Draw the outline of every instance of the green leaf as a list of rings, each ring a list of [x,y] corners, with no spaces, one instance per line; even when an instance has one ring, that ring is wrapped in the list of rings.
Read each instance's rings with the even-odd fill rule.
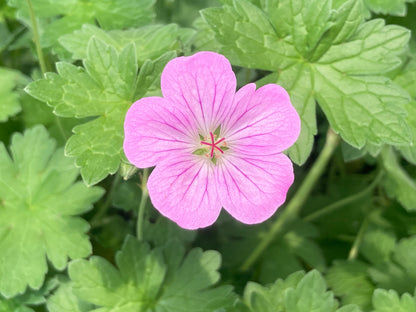
[[[416,55],[412,54],[411,56],[402,67],[394,79],[394,81],[406,90],[412,96],[412,101],[406,104],[405,108],[407,112],[406,122],[410,127],[412,133],[411,135],[415,141],[416,135],[416,89],[414,86],[416,82]],[[416,165],[416,145],[414,141],[413,144],[409,146],[403,146],[397,147],[406,160]]]
[[[166,52],[172,50],[181,50],[181,45],[188,44],[194,32],[192,29],[180,28],[175,24],[163,25],[151,25],[135,29],[106,31],[95,26],[86,24],[80,29],[59,38],[59,42],[71,53],[73,59],[86,59],[87,48],[90,38],[94,36],[107,44],[113,46],[119,53],[128,45],[134,43],[136,50],[136,55],[140,67],[147,59],[155,59],[161,56]]]
[[[329,269],[327,273],[326,278],[328,285],[333,291],[336,296],[341,298],[343,304],[356,304],[364,310],[367,311],[371,306],[371,298],[375,287],[369,278],[367,271],[369,266],[363,262],[357,261],[336,261]]]
[[[412,139],[409,129],[404,120],[406,113],[402,106],[408,102],[409,98],[406,92],[386,78],[373,76],[345,76],[331,66],[320,66],[316,66],[315,79],[318,101],[333,129],[348,143],[357,148],[362,148],[367,142],[372,144],[379,145],[386,143],[394,145],[402,145],[410,143]]]
[[[17,71],[12,70],[4,68],[0,68],[0,122],[7,121],[9,117],[13,116],[20,112],[21,108],[19,100],[19,96],[15,89],[18,85],[23,85],[27,83],[27,79],[21,74]]]
[[[71,157],[75,157],[77,166],[81,167],[81,175],[88,186],[97,183],[108,175],[116,172],[124,155],[122,148],[124,115],[133,101],[136,85],[137,66],[133,46],[129,45],[119,53],[111,46],[107,45],[98,39],[92,38],[89,45],[87,59],[83,62],[86,69],[66,63],[57,63],[58,74],[52,73],[47,73],[44,79],[38,80],[27,86],[26,90],[29,94],[53,107],[56,115],[66,117],[99,117],[84,124],[76,126],[73,130],[74,134],[67,142],[65,149],[66,154]]]
[[[8,279],[0,278],[0,291],[6,298],[24,292],[27,286],[37,290],[42,286],[47,268],[47,259],[57,270],[63,270],[66,266],[68,257],[74,259],[87,256],[91,251],[91,246],[86,233],[89,227],[87,222],[77,216],[91,208],[92,203],[104,194],[101,188],[88,188],[81,182],[75,182],[79,171],[73,166],[72,161],[64,156],[62,149],[55,150],[55,142],[49,138],[46,130],[42,126],[25,131],[24,135],[16,134],[12,137],[11,157],[0,141],[0,276],[8,276]]]
[[[383,227],[375,226],[370,225],[365,232],[360,250],[360,253],[369,261],[374,264],[383,263],[381,262],[389,261],[391,253],[393,252],[396,245],[396,237],[393,232],[389,229]]]
[[[407,11],[406,4],[407,3],[411,3],[415,1],[413,0],[397,0],[393,1],[389,0],[363,0],[363,1],[368,9],[377,14],[383,14],[388,15],[386,14],[401,16],[405,16]]]
[[[247,283],[246,287],[244,291],[244,299],[246,303],[250,308],[253,312],[257,311],[268,312],[281,311],[285,311],[285,302],[284,304],[285,293],[290,289],[294,289],[299,283],[305,275],[303,271],[299,271],[291,274],[285,280],[281,279],[276,280],[272,285],[265,287],[259,284],[252,282]]]
[[[95,1],[71,0],[64,0],[59,2],[48,0],[37,0],[32,2],[34,14],[39,19],[40,29],[40,34],[42,47],[53,47],[58,54],[63,54],[62,48],[58,42],[58,38],[65,34],[68,34],[80,28],[84,24],[93,24],[97,21],[103,29],[114,29],[140,27],[151,23],[154,17],[154,12],[153,7],[156,0],[143,0],[139,1],[121,0],[115,1],[111,0]],[[10,6],[17,8],[17,17],[31,26],[29,15],[28,5],[26,0],[7,0]]]
[[[386,191],[388,195],[397,199],[403,206],[407,211],[416,211],[416,183],[413,178],[409,176],[407,172],[400,166],[399,161],[393,150],[390,148],[385,148],[382,153],[382,157],[383,165],[386,171],[386,179],[384,185]]]
[[[318,271],[314,270],[305,275],[305,276],[296,287],[288,290],[285,294],[285,303],[286,311],[297,312],[311,311],[332,312],[337,307],[337,303],[332,292],[326,292],[326,284],[324,279]]]
[[[91,311],[93,305],[85,302],[76,297],[73,292],[73,283],[69,281],[68,277],[62,276],[58,276],[60,283],[59,287],[52,295],[48,297],[47,302],[47,307],[49,312],[84,312]]]
[[[102,308],[98,311],[116,311],[120,312],[151,311],[212,311],[232,305],[234,298],[229,287],[226,286],[211,288],[219,279],[218,269],[220,264],[220,255],[214,251],[203,252],[199,249],[192,249],[184,259],[184,249],[173,241],[167,247],[150,250],[147,244],[139,242],[132,236],[128,236],[120,252],[116,254],[116,261],[117,268],[102,258],[94,256],[89,260],[74,260],[69,267],[69,274],[74,284],[74,292],[78,298]]]
[[[416,279],[416,268],[414,264],[416,257],[416,236],[411,236],[411,237],[400,240],[396,245],[391,255],[389,260],[381,263],[378,263],[373,267],[369,269],[370,276],[376,283],[377,287],[388,289],[395,289],[398,293],[411,292],[415,291]]]
[[[402,27],[391,25],[386,26],[383,20],[379,19],[363,23],[361,6],[357,0],[346,1],[337,6],[328,1],[263,0],[261,8],[244,0],[233,2],[220,8],[210,8],[202,11],[202,16],[212,29],[208,31],[206,25],[198,23],[205,35],[210,38],[208,43],[199,37],[196,43],[221,52],[228,57],[233,65],[271,71],[272,74],[259,81],[259,85],[270,83],[277,83],[288,89],[293,104],[301,117],[302,129],[299,140],[288,152],[291,159],[299,165],[304,163],[310,154],[316,132],[315,99],[319,103],[332,127],[348,144],[360,149],[366,145],[378,146],[385,144],[403,146],[412,142],[411,134],[405,119],[406,113],[403,107],[410,99],[407,93],[383,75],[399,66],[401,62],[399,56],[403,51],[409,39],[409,31]]]
[[[404,294],[400,297],[395,290],[390,290],[378,289],[374,291],[373,300],[373,304],[374,308],[373,312],[416,312],[416,295],[412,296],[408,293]]]
[[[317,228],[311,224],[297,220],[290,224],[290,230],[284,235],[283,239],[277,240],[272,244],[264,254],[260,269],[259,278],[262,282],[272,282],[278,277],[285,277],[291,273],[304,269],[305,266],[323,271],[326,269],[326,262],[321,248],[314,239],[318,236]]]

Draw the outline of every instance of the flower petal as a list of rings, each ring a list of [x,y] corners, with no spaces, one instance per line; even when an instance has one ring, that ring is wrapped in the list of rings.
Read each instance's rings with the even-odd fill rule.
[[[185,112],[195,120],[198,130],[206,134],[210,131],[214,131],[219,125],[220,119],[227,114],[231,107],[236,88],[236,79],[229,62],[224,56],[213,52],[200,52],[188,57],[179,57],[172,60],[167,64],[163,71],[161,79],[161,85],[163,96],[171,101],[180,109]]]
[[[161,97],[149,97],[141,99],[133,104],[128,111],[126,116],[124,125],[125,135],[123,146],[127,159],[133,164],[140,168],[152,167],[162,159],[170,159],[175,158],[177,153],[192,153],[192,137],[199,137],[196,128],[192,134],[190,125],[189,127],[190,122],[185,115],[170,103]]]
[[[224,126],[225,130],[224,135],[228,144],[233,146],[235,150],[243,154],[253,155],[278,153],[290,147],[297,139],[299,135],[301,125],[299,116],[295,109],[292,105],[288,94],[283,88],[275,84],[268,84],[254,91],[252,86],[248,85],[238,91],[236,95],[236,104]]]
[[[214,223],[220,213],[221,207],[216,188],[214,170],[214,166],[204,159],[199,158],[194,155],[184,155],[170,162],[159,163],[150,175],[147,186],[152,203],[157,210],[163,215],[174,221],[180,226],[187,229],[195,229],[209,226]]]
[[[230,154],[225,157],[219,163],[219,168],[217,177],[218,191],[223,207],[235,218],[243,223],[252,224],[263,222],[274,214],[278,207],[283,204],[286,199],[286,194],[294,179],[293,169],[291,161],[283,154],[278,153],[270,156],[247,156],[243,158]]]

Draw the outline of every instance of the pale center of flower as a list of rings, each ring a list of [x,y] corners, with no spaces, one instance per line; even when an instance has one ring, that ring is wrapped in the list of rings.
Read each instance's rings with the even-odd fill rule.
[[[210,147],[210,152],[204,155],[211,158],[215,157],[218,158],[218,157],[225,152],[221,149],[226,146],[225,138],[220,138],[220,139],[216,141],[216,135],[214,135],[211,131],[209,134],[209,138],[205,138],[205,141],[201,141],[201,145],[205,145]],[[217,153],[220,152],[220,154]]]
[[[211,132],[205,137],[200,134],[200,144],[198,148],[192,153],[194,154],[204,156],[208,158],[216,165],[217,160],[228,148],[224,137],[219,137],[219,127],[215,132]]]

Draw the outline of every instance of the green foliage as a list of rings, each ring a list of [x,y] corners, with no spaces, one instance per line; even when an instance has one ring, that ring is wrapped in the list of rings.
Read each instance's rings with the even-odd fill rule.
[[[81,167],[81,174],[87,185],[96,184],[108,175],[116,172],[124,155],[122,148],[124,115],[136,97],[136,93],[144,94],[160,74],[160,68],[171,58],[173,54],[166,54],[154,61],[148,61],[142,68],[146,74],[137,76],[138,69],[133,44],[129,44],[119,53],[111,46],[94,37],[89,41],[86,59],[84,63],[85,69],[71,64],[62,62],[57,64],[58,74],[52,73],[47,73],[44,79],[38,80],[30,84],[26,89],[29,94],[53,107],[57,116],[82,118],[100,116],[73,129],[74,134],[67,142],[65,149],[66,154],[71,157],[75,157],[77,166]]]
[[[337,261],[328,271],[326,277],[327,283],[334,293],[337,296],[341,298],[343,304],[355,304],[366,311],[371,307],[371,298],[375,287],[369,278],[367,271],[369,267],[367,264],[359,261]]]
[[[412,297],[412,296],[407,293],[403,294],[401,297],[393,290],[386,291],[388,290],[377,289],[374,293],[373,298],[373,302],[375,310],[372,312],[416,312],[416,295]]]
[[[41,43],[43,47],[53,47],[58,54],[62,56],[66,54],[58,42],[58,38],[65,34],[68,34],[78,29],[85,24],[94,24],[96,19],[103,29],[117,29],[129,27],[137,27],[146,25],[152,22],[154,17],[153,6],[156,0],[144,0],[138,1],[122,0],[114,1],[110,0],[98,1],[67,0],[56,2],[49,0],[31,0],[34,15],[40,19],[41,25]],[[17,17],[30,25],[30,12],[27,0],[7,0],[10,6],[17,8]]]
[[[0,142],[0,251],[0,276],[9,278],[0,278],[0,293],[8,297],[24,292],[27,286],[37,290],[42,286],[47,267],[47,258],[56,269],[61,270],[66,267],[68,257],[74,259],[87,256],[91,253],[91,246],[88,238],[85,234],[88,229],[88,223],[76,216],[90,209],[92,204],[103,194],[103,190],[99,188],[88,188],[82,183],[74,181],[78,175],[78,171],[69,159],[64,157],[62,149],[55,150],[55,142],[49,138],[46,130],[39,126],[26,131],[24,135],[14,134],[10,148],[11,156],[6,150],[5,146]]]
[[[397,242],[389,256],[389,258],[383,261],[375,263],[375,266],[369,269],[370,276],[375,282],[378,287],[386,289],[394,289],[400,293],[409,292],[413,292],[416,284],[416,267],[414,266],[414,262],[416,255],[416,236],[410,236],[412,237],[402,239],[398,242]]]
[[[234,1],[232,6],[226,5],[221,8],[206,9],[201,12],[214,33],[216,43],[211,43],[209,47],[215,48],[228,57],[234,65],[276,72],[259,81],[259,85],[272,82],[280,84],[287,89],[302,120],[302,131],[297,144],[289,150],[289,155],[297,164],[303,164],[311,152],[314,136],[316,132],[315,99],[319,103],[333,129],[348,143],[357,148],[361,148],[367,144],[379,145],[384,144],[403,145],[411,142],[410,130],[404,121],[405,113],[403,106],[409,99],[408,94],[387,78],[378,75],[388,72],[400,65],[399,54],[403,52],[410,35],[405,28],[390,25],[386,26],[383,20],[374,20],[362,23],[362,9],[359,1],[347,1],[337,8],[331,6],[331,1],[280,1],[274,0],[262,1],[262,9],[245,1]],[[205,32],[211,32],[205,28]]]
[[[414,0],[397,0],[393,1],[387,0],[363,0],[364,3],[367,9],[377,14],[389,14],[393,15],[404,16],[406,13],[407,9],[406,4],[414,2]]]
[[[100,311],[195,311],[211,311],[233,305],[234,297],[229,286],[211,288],[219,279],[220,255],[214,251],[203,252],[199,249],[192,250],[185,256],[184,248],[175,241],[171,241],[163,248],[158,248],[150,250],[147,244],[140,242],[128,235],[120,252],[117,253],[115,261],[117,268],[102,258],[94,256],[89,260],[75,260],[69,266],[69,274],[74,284],[73,291],[77,297],[98,307],[102,307]]]
[[[244,293],[244,297],[246,304],[250,307],[250,311],[257,312],[257,311],[272,312],[300,312],[309,311],[324,312],[328,311],[347,312],[345,311],[358,312],[362,311],[357,306],[349,305],[337,310],[338,304],[334,298],[334,294],[327,290],[326,282],[323,277],[318,271],[314,270],[306,274],[300,271],[292,274],[284,280],[278,279],[275,283],[268,287],[264,287],[255,283],[248,283]]]
[[[121,312],[125,311],[287,312],[416,312],[416,49],[414,32],[416,28],[416,4],[414,0],[126,0],[0,0],[0,312]],[[143,97],[161,95],[160,75],[167,62],[176,56],[191,55],[200,50],[209,50],[224,54],[232,63],[239,87],[253,81],[259,87],[268,83],[278,83],[287,89],[302,121],[301,134],[296,144],[286,152],[298,166],[294,166],[295,180],[289,191],[286,203],[266,223],[248,225],[237,222],[224,211],[212,227],[195,231],[184,230],[157,212],[149,200],[141,205],[147,190],[142,189],[144,172],[128,163],[122,149],[124,116],[133,102]],[[328,141],[334,149],[338,138],[326,139],[327,128],[339,134],[341,147],[327,152]],[[141,242],[130,235],[141,232]]]
[[[190,29],[180,28],[175,24],[163,25],[151,25],[139,28],[124,30],[118,30],[106,31],[95,26],[86,24],[81,29],[69,34],[60,37],[59,41],[72,55],[73,59],[87,59],[87,49],[90,38],[94,37],[114,47],[119,52],[129,44],[134,43],[136,50],[136,57],[140,67],[148,58],[153,60],[163,55],[166,51],[175,50],[180,51],[181,45],[188,44],[194,32]]]
[[[410,177],[406,171],[402,169],[394,152],[390,149],[385,149],[382,154],[383,164],[387,174],[387,178],[385,182],[385,187],[388,194],[395,198],[409,211],[416,211],[416,183],[412,177]]]
[[[17,85],[23,85],[27,83],[26,78],[17,71],[10,70],[5,68],[0,68],[0,122],[6,121],[9,117],[14,115],[18,113],[21,109],[19,101],[19,95],[14,90]]]

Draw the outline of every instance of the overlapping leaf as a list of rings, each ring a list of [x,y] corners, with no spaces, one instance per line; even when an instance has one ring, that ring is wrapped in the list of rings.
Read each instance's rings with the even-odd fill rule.
[[[19,72],[4,68],[0,68],[0,122],[6,121],[9,117],[14,115],[18,113],[21,109],[19,101],[19,97],[15,89],[17,85],[24,85],[26,82],[26,78],[21,74]]]
[[[363,23],[361,2],[354,0],[342,2],[323,1],[267,0],[261,1],[262,9],[249,2],[242,0],[222,7],[202,10],[202,15],[212,29],[204,28],[203,33],[215,38],[215,42],[202,40],[202,45],[218,50],[230,59],[234,65],[271,71],[275,73],[259,81],[259,85],[271,82],[280,84],[287,89],[302,120],[302,129],[299,140],[289,151],[290,158],[299,164],[304,163],[311,152],[313,137],[316,133],[315,100],[319,103],[334,130],[339,133],[346,142],[357,148],[370,144],[377,146],[383,144],[406,145],[413,141],[405,120],[406,112],[403,107],[409,100],[408,94],[394,83],[380,75],[397,67],[400,63],[398,56],[402,52],[409,38],[409,32],[405,28],[391,25],[385,26],[383,20],[374,20]]]
[[[86,221],[76,216],[91,208],[91,204],[99,198],[103,192],[100,188],[88,188],[81,182],[75,182],[78,172],[71,160],[65,157],[62,149],[55,150],[55,142],[49,138],[46,130],[40,126],[26,131],[24,135],[16,134],[12,137],[11,152],[11,158],[4,145],[0,141],[0,291],[6,298],[24,292],[27,286],[37,290],[42,286],[47,267],[47,259],[56,269],[61,270],[66,267],[68,257],[74,259],[87,256],[91,251],[91,245],[85,233],[89,227]]]
[[[303,272],[293,273],[284,280],[278,279],[272,286],[265,287],[255,283],[249,283],[245,290],[244,297],[246,304],[250,307],[250,311],[257,312],[257,311],[268,312],[280,311],[281,312],[301,312],[308,311],[331,312],[336,310],[336,312],[358,312],[362,311],[355,305],[347,305],[337,310],[338,303],[334,298],[334,294],[327,290],[326,282],[322,276],[318,271],[314,270],[305,275]]]
[[[416,294],[412,296],[408,293],[403,294],[401,297],[397,294],[397,292],[393,290],[388,290],[378,289],[374,292],[373,299],[373,304],[374,308],[373,312],[416,312]]]
[[[158,248],[151,250],[147,244],[139,242],[134,237],[128,236],[122,249],[116,256],[117,268],[101,257],[93,257],[89,260],[76,260],[69,265],[69,274],[74,284],[73,290],[76,296],[86,302],[92,303],[102,311],[132,312],[141,311],[208,311],[233,306],[234,297],[229,286],[212,287],[219,279],[220,255],[214,251],[203,252],[199,249],[193,249],[185,257],[183,247],[174,241],[170,241],[169,245],[163,249]]]
[[[384,167],[386,171],[386,175],[385,186],[386,192],[391,196],[396,198],[403,206],[406,210],[411,211],[416,211],[416,183],[414,179],[400,166],[399,161],[393,150],[389,148],[385,148],[382,153],[382,159]]]
[[[416,268],[414,265],[416,257],[416,236],[402,239],[395,245],[394,249],[390,254],[388,260],[374,264],[376,265],[369,269],[370,276],[375,282],[378,287],[386,289],[394,289],[399,293],[409,292],[411,293],[415,290],[416,280]]]
[[[29,94],[53,107],[57,116],[82,118],[87,117],[98,117],[84,124],[76,126],[73,130],[74,134],[67,142],[65,151],[68,156],[75,157],[77,166],[81,167],[81,174],[85,182],[89,185],[95,184],[103,179],[109,174],[116,172],[124,155],[122,148],[123,134],[123,125],[125,113],[135,99],[145,94],[148,89],[159,76],[163,67],[173,54],[166,54],[154,61],[147,61],[143,66],[137,79],[137,72],[138,68],[133,44],[128,45],[119,53],[111,46],[94,37],[89,41],[86,59],[84,61],[85,69],[68,63],[57,63],[58,74],[48,72],[43,79],[31,83],[26,89]]]
[[[393,1],[389,0],[363,0],[363,2],[366,8],[371,11],[377,14],[388,14],[400,16],[405,16],[407,11],[407,9],[406,4],[414,2],[414,0],[397,0]]]
[[[33,13],[40,20],[41,32],[41,43],[43,47],[53,47],[55,51],[62,55],[64,51],[58,42],[58,38],[63,35],[78,29],[84,24],[94,24],[96,20],[103,29],[116,29],[138,27],[145,25],[150,24],[154,17],[154,12],[153,7],[156,0],[143,0],[139,1],[121,0],[116,1],[110,0],[99,1],[65,0],[63,1],[41,0],[32,1]],[[29,8],[27,0],[8,0],[9,5],[17,8],[17,16],[30,25],[29,18]]]
[[[194,33],[192,29],[180,28],[175,24],[163,25],[151,25],[135,29],[106,31],[95,26],[86,24],[81,29],[69,34],[60,37],[59,41],[72,55],[73,59],[87,59],[87,48],[90,38],[94,36],[107,44],[112,45],[119,52],[129,44],[134,43],[136,50],[136,57],[140,67],[147,59],[155,59],[159,57],[167,51],[172,50],[178,50],[181,45],[188,45]]]

